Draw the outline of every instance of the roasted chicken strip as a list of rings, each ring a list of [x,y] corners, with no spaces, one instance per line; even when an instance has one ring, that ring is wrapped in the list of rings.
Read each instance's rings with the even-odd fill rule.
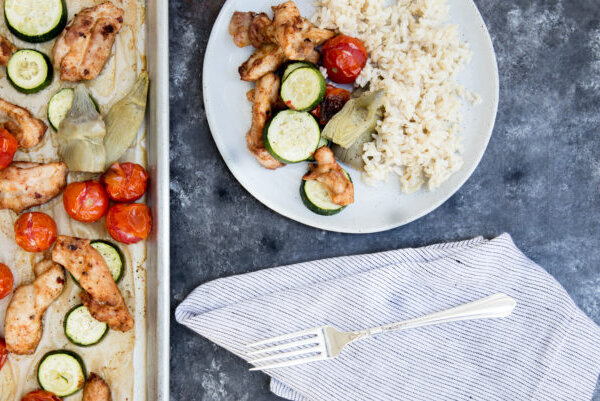
[[[46,164],[15,162],[8,167],[0,171],[0,209],[10,209],[18,213],[31,207],[40,205],[50,200],[59,195],[66,186],[66,181],[68,170],[66,164],[62,162],[55,162]]]
[[[106,382],[98,375],[92,371],[89,376],[85,383],[83,390],[83,394],[82,401],[110,401],[112,400],[110,388]]]
[[[253,94],[252,126],[246,136],[248,148],[262,166],[269,169],[276,169],[285,165],[277,160],[266,150],[263,140],[263,132],[266,122],[270,117],[274,106],[277,102],[279,95],[280,79],[275,73],[268,73],[259,79],[256,83],[256,87]]]
[[[63,268],[49,260],[43,260],[36,265],[34,269],[37,277],[32,284],[24,285],[16,289],[7,309],[5,317],[5,339],[8,351],[15,354],[24,355],[29,355],[34,353],[41,339],[43,330],[42,319],[46,310],[58,297],[62,292],[65,281],[65,274]]]
[[[2,125],[18,140],[19,147],[27,149],[35,146],[39,144],[47,130],[47,125],[41,120],[34,118],[28,110],[8,102],[0,98],[0,119],[5,121]]]
[[[75,15],[74,19],[65,29],[55,43],[53,50],[53,58],[55,67],[60,70],[60,78],[64,81],[70,81],[93,80],[99,75],[111,53],[111,50],[117,34],[122,27],[124,11],[109,2],[105,2],[96,6],[84,9]]]
[[[0,34],[0,65],[6,66],[9,60],[12,55],[17,49],[6,37]]]
[[[90,245],[91,240],[62,236],[58,236],[52,254],[53,261],[62,265],[68,270],[79,283],[84,290],[80,295],[81,300],[95,319],[107,323],[111,329],[124,332],[128,331],[134,327],[134,320],[128,310],[124,300],[101,254]]]
[[[282,50],[278,45],[272,44],[265,44],[255,51],[253,55],[243,64],[239,68],[240,78],[245,81],[255,81],[267,74],[275,71],[285,62],[285,56]]]
[[[315,152],[314,157],[317,164],[310,164],[310,172],[303,177],[304,180],[315,180],[323,184],[330,196],[333,203],[344,206],[354,203],[354,191],[353,184],[336,161],[333,153],[330,148],[323,146]]]
[[[233,15],[229,27],[229,32],[232,36],[235,44],[239,47],[245,47],[251,45],[258,48],[264,44],[273,43],[272,33],[270,28],[272,23],[271,19],[265,13],[243,12],[236,11]]]

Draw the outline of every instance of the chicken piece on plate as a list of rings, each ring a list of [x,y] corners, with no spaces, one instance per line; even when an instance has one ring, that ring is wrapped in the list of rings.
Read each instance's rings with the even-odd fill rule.
[[[280,79],[275,73],[268,73],[259,79],[256,84],[253,94],[252,125],[246,136],[248,148],[262,166],[269,169],[275,169],[284,166],[284,164],[275,159],[265,148],[263,140],[263,131],[267,121],[270,117],[274,106],[277,102],[279,95]]]
[[[19,147],[27,149],[35,146],[39,144],[47,130],[47,126],[42,120],[34,118],[28,110],[8,102],[0,98],[0,120],[6,120],[2,124],[18,141]]]
[[[34,270],[37,277],[32,284],[23,285],[16,289],[7,309],[5,317],[5,339],[8,351],[14,354],[29,355],[34,353],[42,337],[43,326],[42,321],[43,316],[48,307],[59,297],[63,290],[66,277],[63,268],[49,260],[43,260],[36,265]]]
[[[264,44],[273,43],[272,33],[270,28],[272,23],[271,19],[265,13],[243,12],[235,11],[229,24],[229,32],[233,39],[235,44],[239,47],[245,47],[251,45],[258,49]]]
[[[124,11],[109,2],[105,2],[96,6],[84,9],[75,15],[74,19],[65,29],[55,43],[53,50],[53,58],[55,67],[60,70],[60,78],[64,81],[70,81],[93,80],[99,75],[111,53],[111,50],[117,34],[122,27]]]
[[[17,50],[16,46],[11,42],[4,36],[0,34],[0,65],[6,66],[9,60],[13,53]]]
[[[285,56],[281,48],[275,44],[265,44],[255,51],[249,59],[239,67],[239,72],[242,80],[247,81],[255,81],[267,74],[275,71],[285,62]]]
[[[320,148],[315,152],[314,157],[317,164],[310,164],[310,172],[303,177],[304,180],[315,180],[321,183],[325,187],[331,198],[333,203],[344,206],[354,203],[354,188],[352,183],[335,159],[333,152],[330,148],[325,146]]]
[[[112,401],[111,393],[110,388],[106,382],[98,375],[92,371],[87,379],[83,388],[83,394],[82,401]]]
[[[66,182],[68,170],[66,164],[62,162],[57,162],[45,164],[18,162],[14,162],[8,167],[0,171],[0,209],[10,209],[19,214],[26,209],[31,207],[40,205],[47,202],[60,194],[66,186]]]
[[[84,291],[80,293],[81,302],[88,308],[91,315],[97,320],[107,323],[111,329],[124,332],[131,330],[134,325],[134,320],[128,310],[123,297],[113,279],[104,259],[99,252],[90,245],[91,240],[62,236],[58,236],[52,254],[52,260],[64,266],[80,284]]]

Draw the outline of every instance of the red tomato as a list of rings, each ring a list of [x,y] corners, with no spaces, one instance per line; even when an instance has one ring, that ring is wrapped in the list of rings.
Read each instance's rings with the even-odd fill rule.
[[[43,390],[35,390],[25,395],[21,400],[22,401],[61,401],[63,400],[59,397],[50,392]]]
[[[108,231],[112,238],[122,243],[129,244],[136,243],[148,237],[152,227],[152,219],[150,210],[146,205],[135,203],[133,204],[118,204],[111,207],[106,218],[106,226]]]
[[[322,49],[322,59],[324,67],[327,69],[328,78],[337,83],[344,84],[353,83],[356,79],[366,64],[367,58],[367,52],[365,47],[362,42],[358,39],[343,35],[339,35],[326,42]]]
[[[130,163],[115,163],[110,168],[102,177],[102,181],[105,186],[107,192],[110,199],[117,202],[133,202],[141,198],[146,191],[147,183],[149,176],[145,169],[138,164]]]
[[[3,128],[0,128],[0,170],[5,168],[12,163],[14,155],[16,152],[18,147],[18,143],[14,136],[10,132]]]
[[[109,198],[103,186],[98,181],[87,181],[83,182],[70,183],[65,190],[63,196],[63,202],[66,212],[75,220],[88,223],[97,221],[103,217],[107,212],[109,204]]]
[[[39,212],[32,212],[21,215],[16,221],[14,227],[16,243],[23,249],[29,252],[41,252],[50,248],[56,239],[57,235],[57,227],[53,219],[47,214]]]
[[[11,270],[4,264],[0,263],[0,299],[4,298],[10,294],[13,288],[14,279]],[[2,364],[1,355],[1,351],[2,349],[0,345],[0,369]]]
[[[330,119],[342,109],[345,104],[351,97],[351,93],[347,90],[333,86],[334,85],[327,84],[325,96],[321,104],[320,104],[314,109],[311,112],[317,119],[320,125],[326,125]]]
[[[0,371],[8,359],[8,352],[6,348],[6,344],[4,338],[0,338]]]

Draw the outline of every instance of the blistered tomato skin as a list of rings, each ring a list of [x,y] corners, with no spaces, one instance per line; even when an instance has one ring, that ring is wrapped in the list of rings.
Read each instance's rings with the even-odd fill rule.
[[[141,165],[133,163],[115,163],[110,168],[102,177],[102,183],[105,185],[106,191],[110,199],[116,202],[133,202],[139,199],[145,194],[149,175]]]
[[[133,204],[118,204],[111,207],[106,218],[106,226],[109,233],[113,239],[125,244],[134,244],[147,238],[151,232],[152,226],[152,219],[150,210],[146,205],[135,203]]]
[[[0,264],[0,299],[7,297],[12,291],[14,283],[14,278],[12,272],[9,267],[1,263]],[[0,369],[1,367],[1,348],[0,346]]]
[[[48,391],[42,390],[35,390],[25,395],[21,400],[22,401],[62,401],[62,398],[59,397]]]
[[[14,227],[16,243],[23,249],[29,252],[42,252],[50,248],[55,241],[57,236],[57,227],[52,217],[44,213],[38,212],[32,212],[21,215],[16,221]]]
[[[323,65],[327,70],[328,78],[337,83],[344,84],[348,84],[353,83],[360,74],[366,64],[367,58],[367,52],[363,43],[358,39],[343,35],[339,35],[326,42],[321,51]]]
[[[0,371],[6,362],[8,357],[8,352],[6,346],[6,344],[4,338],[0,338]]]
[[[18,143],[16,139],[10,132],[3,128],[0,128],[0,170],[5,168],[9,166],[12,162],[15,154],[18,148]]]
[[[109,198],[102,184],[96,181],[86,181],[84,182],[76,182],[68,185],[63,194],[63,203],[66,211],[72,219],[87,223],[96,222],[106,215],[109,205]]]

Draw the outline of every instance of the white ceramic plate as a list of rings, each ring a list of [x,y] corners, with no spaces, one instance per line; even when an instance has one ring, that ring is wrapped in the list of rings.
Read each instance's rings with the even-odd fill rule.
[[[480,94],[484,102],[476,106],[464,105],[463,112],[462,136],[465,149],[463,167],[433,193],[425,189],[411,195],[401,194],[399,180],[390,175],[389,182],[370,187],[362,183],[359,172],[349,168],[355,184],[355,203],[337,215],[328,217],[314,214],[303,205],[299,193],[301,178],[308,168],[305,162],[272,171],[262,168],[246,148],[245,135],[251,124],[251,105],[245,94],[254,85],[240,80],[237,68],[252,54],[252,47],[240,49],[235,46],[228,32],[228,25],[233,11],[265,11],[271,14],[270,6],[278,4],[284,0],[228,0],[223,7],[213,27],[205,57],[203,75],[203,90],[206,113],[213,137],[221,154],[232,173],[245,189],[266,206],[291,219],[324,230],[352,233],[366,233],[382,231],[403,225],[421,217],[439,207],[462,186],[476,168],[485,150],[492,132],[497,109],[499,88],[497,66],[492,43],[484,23],[472,0],[449,0],[451,17],[451,23],[458,24],[461,38],[468,43],[473,52],[472,62],[465,68],[459,77],[459,82],[467,88]],[[313,0],[297,0],[296,3],[305,17],[310,17],[314,11]]]

